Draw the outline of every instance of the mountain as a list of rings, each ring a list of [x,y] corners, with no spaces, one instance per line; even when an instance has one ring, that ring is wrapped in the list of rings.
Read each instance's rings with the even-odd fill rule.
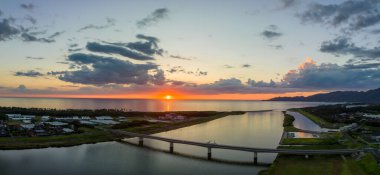
[[[276,97],[269,100],[270,101],[299,101],[320,102],[359,102],[376,103],[380,103],[380,88],[377,89],[365,91],[339,91],[314,95],[306,97],[301,96],[291,97]]]

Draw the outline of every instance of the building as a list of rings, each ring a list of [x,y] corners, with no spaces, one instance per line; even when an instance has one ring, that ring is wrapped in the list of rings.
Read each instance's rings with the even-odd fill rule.
[[[174,114],[176,113],[168,113],[170,114],[166,114],[163,116],[159,116],[158,119],[161,120],[185,120],[186,118],[185,116]]]
[[[13,120],[31,120],[35,118],[37,116],[33,115],[29,115],[13,114],[6,114],[8,118],[8,119]]]
[[[50,120],[50,116],[42,116],[41,119],[43,122],[46,122]]]
[[[112,120],[114,119],[110,116],[97,116],[96,118],[95,116],[96,120]]]

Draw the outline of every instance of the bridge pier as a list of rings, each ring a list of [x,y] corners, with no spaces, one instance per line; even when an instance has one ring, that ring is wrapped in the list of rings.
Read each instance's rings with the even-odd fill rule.
[[[170,153],[173,153],[174,151],[174,143],[172,142],[170,142]]]
[[[208,147],[208,160],[211,160],[212,158],[211,147]]]
[[[139,137],[139,139],[138,146],[143,147],[143,137]]]
[[[258,161],[258,153],[256,152],[254,152],[254,165],[257,165]]]

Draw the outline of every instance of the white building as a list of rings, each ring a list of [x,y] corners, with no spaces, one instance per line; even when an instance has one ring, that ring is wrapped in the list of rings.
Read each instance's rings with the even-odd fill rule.
[[[42,116],[41,119],[43,122],[49,121],[50,120],[50,116]]]
[[[22,124],[21,127],[25,129],[28,129],[29,130],[34,128],[36,126],[33,124]]]
[[[29,115],[13,114],[6,114],[9,119],[14,120],[30,120],[36,117],[34,116],[36,115]]]
[[[82,115],[81,120],[89,120],[92,119],[88,116],[83,116]]]
[[[96,118],[95,116],[96,120],[112,120],[114,119],[110,116],[97,116]]]

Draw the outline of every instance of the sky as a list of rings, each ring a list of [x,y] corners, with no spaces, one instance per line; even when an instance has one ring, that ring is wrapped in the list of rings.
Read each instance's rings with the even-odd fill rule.
[[[0,0],[0,96],[5,97],[111,98],[163,98],[169,94],[175,99],[209,99],[264,100],[279,96],[305,96],[321,93],[342,90],[366,90],[380,87],[380,0],[321,0],[317,1],[293,0],[274,0],[262,1],[240,0],[233,1],[221,0],[95,0],[48,0]]]

